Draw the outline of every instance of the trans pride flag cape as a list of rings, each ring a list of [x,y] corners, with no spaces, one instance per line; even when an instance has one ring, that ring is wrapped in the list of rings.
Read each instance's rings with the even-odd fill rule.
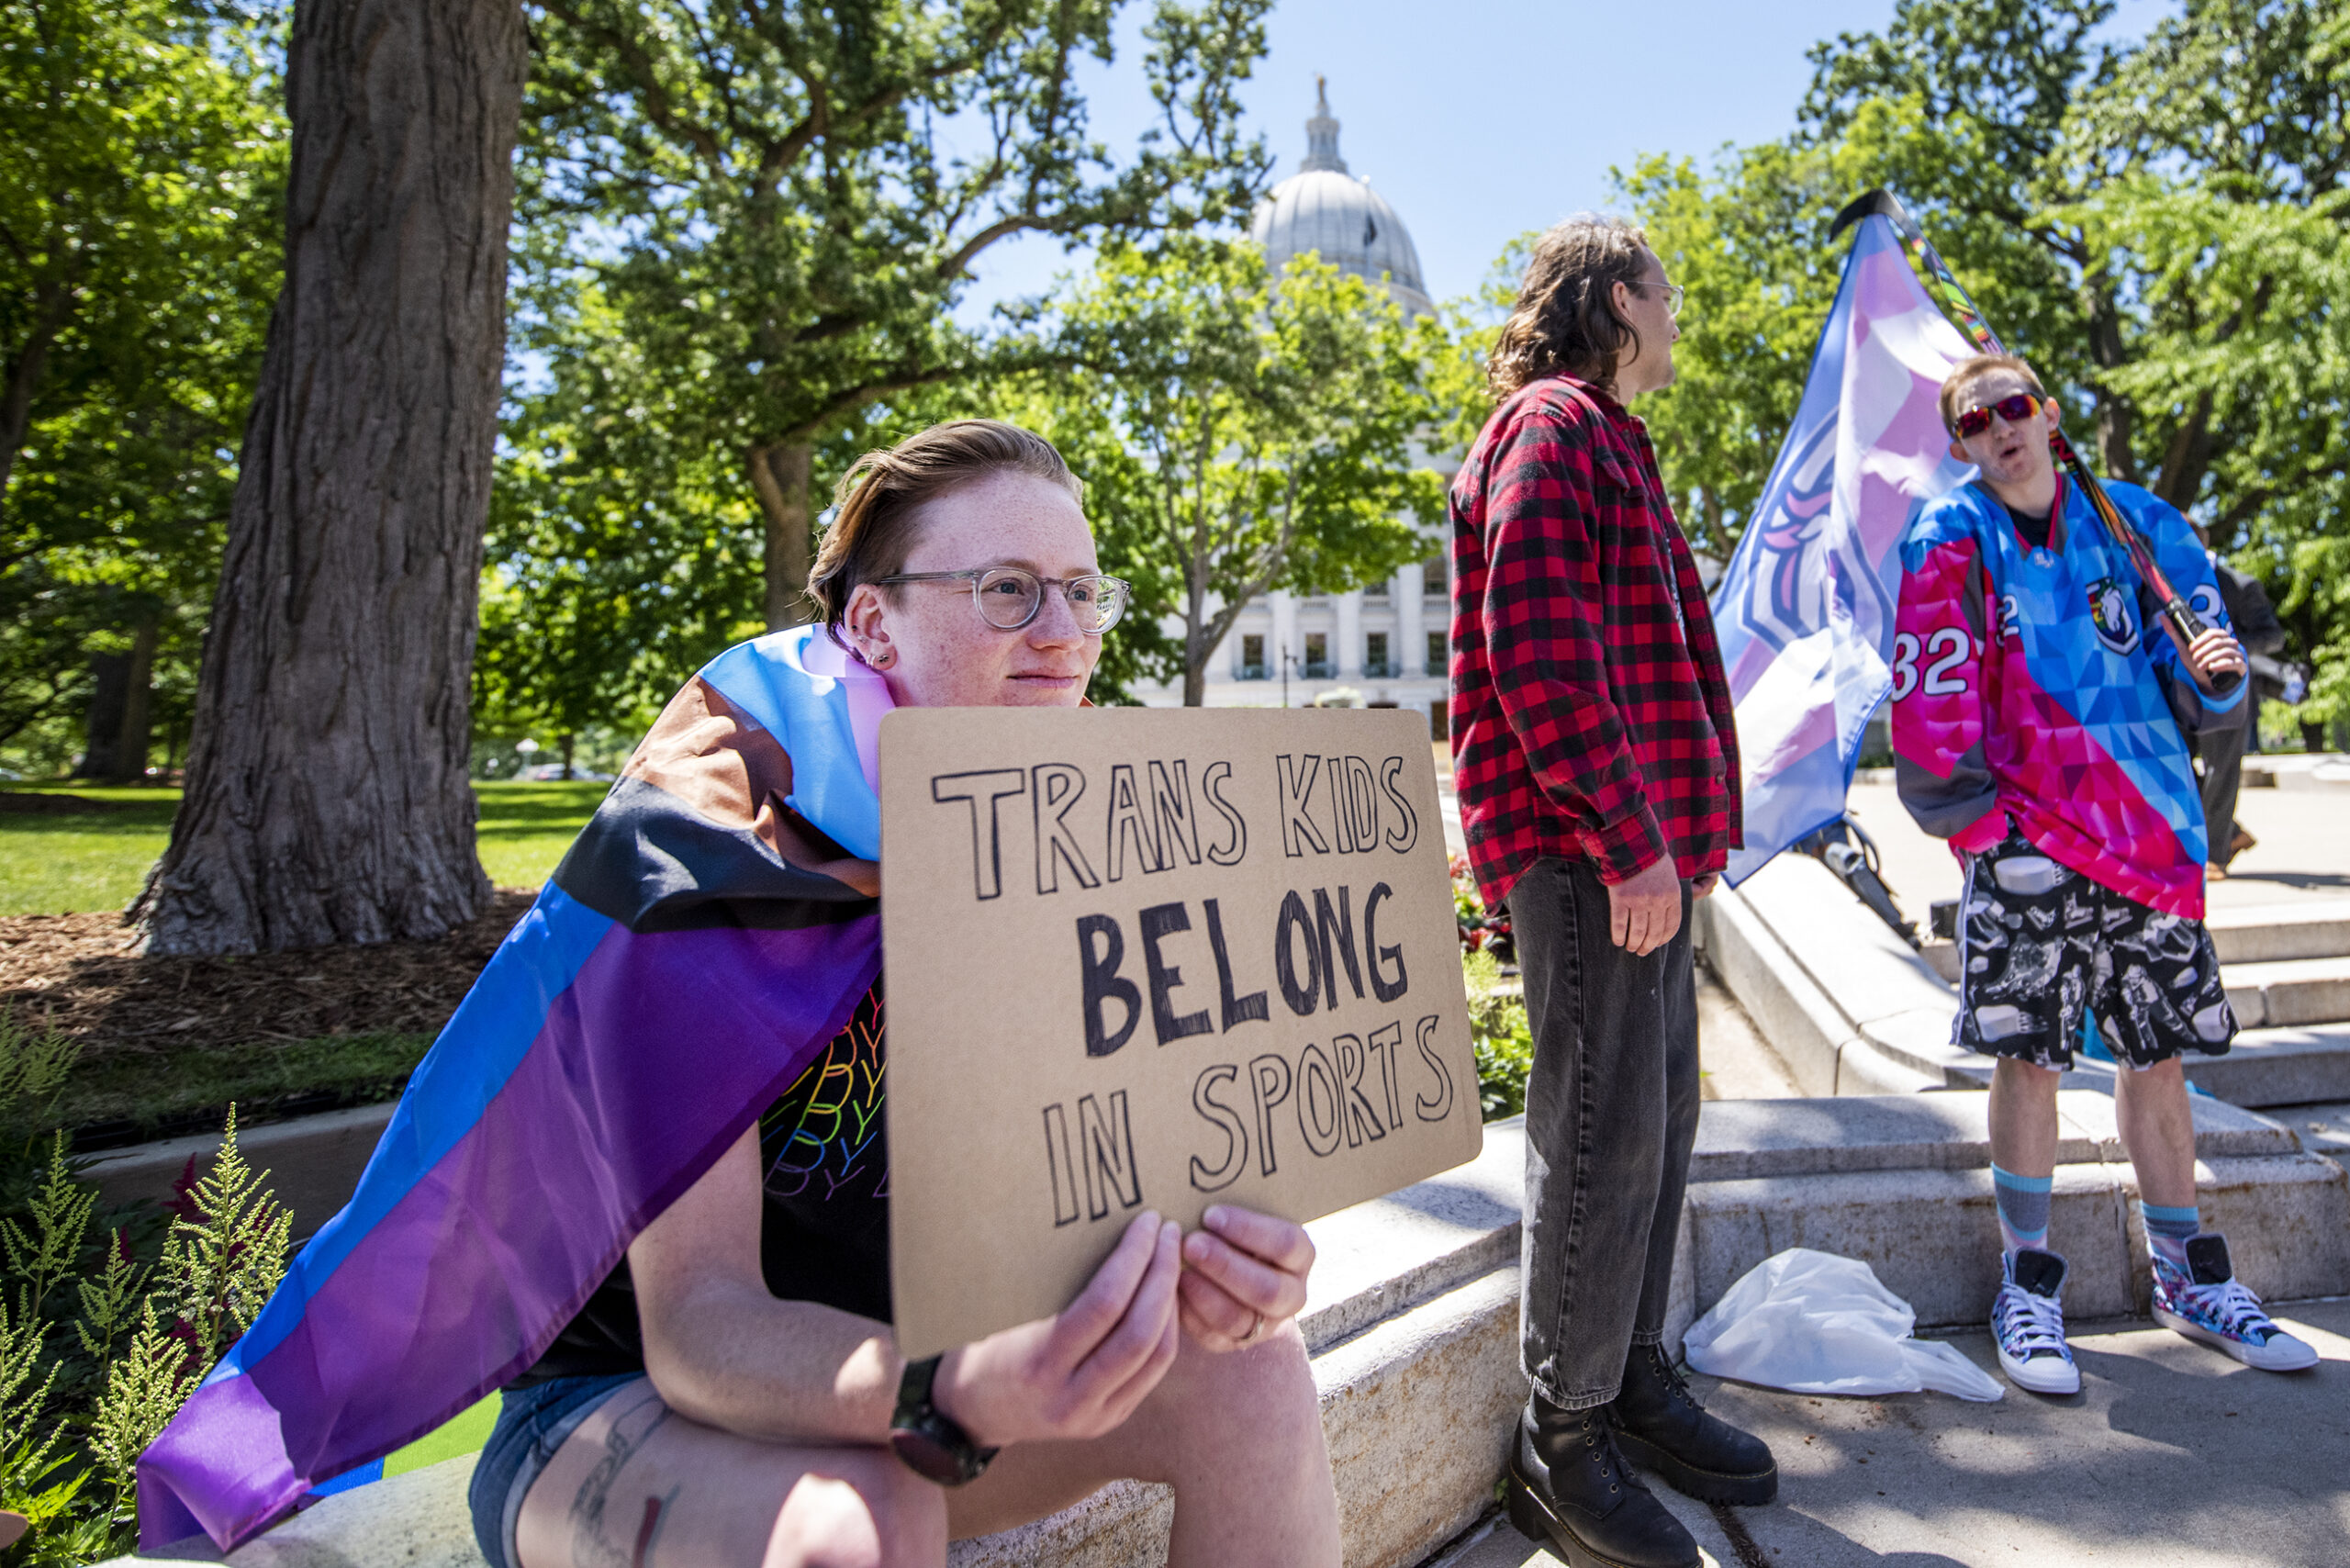
[[[1860,221],[1797,413],[1712,604],[1744,760],[1744,846],[1730,853],[1725,878],[1736,886],[1784,848],[1841,814],[1867,722],[1887,694],[1900,567],[1897,546],[1917,508],[1963,483],[1975,470],[1950,458],[1935,400],[1950,367],[1974,353],[1916,280],[1890,219],[1874,214]]]
[[[670,702],[524,920],[509,935],[416,1072],[348,1204],[302,1250],[251,1330],[226,1355],[138,1464],[142,1551],[204,1532],[225,1551],[279,1521],[318,1487],[427,1433],[532,1364],[652,1219],[699,1177],[845,1025],[880,968],[876,729],[891,703],[881,678],[849,659],[816,627],[743,644],[716,658]]]

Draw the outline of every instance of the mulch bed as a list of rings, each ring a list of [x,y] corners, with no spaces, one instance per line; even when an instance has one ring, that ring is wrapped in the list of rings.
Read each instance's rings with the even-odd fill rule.
[[[151,958],[133,953],[137,935],[111,913],[0,916],[0,1003],[19,1024],[52,1025],[83,1040],[84,1063],[118,1055],[162,1055],[269,1040],[303,1041],[335,1036],[391,1033],[436,1034],[453,1013],[498,945],[529,908],[536,890],[501,887],[483,914],[442,938],[233,958]]]

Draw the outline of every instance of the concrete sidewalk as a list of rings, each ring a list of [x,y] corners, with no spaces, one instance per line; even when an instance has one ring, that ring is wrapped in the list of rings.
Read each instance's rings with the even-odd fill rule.
[[[2044,1399],[2011,1389],[2000,1403],[1978,1406],[1935,1394],[1869,1398],[1813,1397],[1695,1377],[1692,1386],[1713,1410],[1768,1439],[1782,1466],[1781,1499],[1770,1507],[1712,1510],[1655,1485],[1720,1568],[2065,1568],[2089,1562],[2136,1568],[2342,1568],[2350,1562],[2350,1299],[2280,1305],[2275,1315],[2326,1358],[2310,1373],[2259,1373],[2141,1320],[2076,1324],[2071,1338],[2085,1388],[2071,1399]],[[1430,1562],[1432,1568],[1557,1568],[1502,1521]],[[1986,1333],[1953,1336],[1952,1341],[1998,1376]]]

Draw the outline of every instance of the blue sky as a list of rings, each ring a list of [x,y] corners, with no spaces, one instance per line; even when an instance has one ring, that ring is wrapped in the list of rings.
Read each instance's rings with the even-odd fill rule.
[[[1345,159],[1393,203],[1412,230],[1431,295],[1445,299],[1471,291],[1511,237],[1610,198],[1609,171],[1651,151],[1702,157],[1727,142],[1751,143],[1786,134],[1810,76],[1805,52],[1814,41],[1845,31],[1880,31],[1893,17],[1894,0],[1813,0],[1793,6],[1755,0],[1454,0],[1443,6],[1383,0],[1282,0],[1269,20],[1269,51],[1243,92],[1252,123],[1278,159],[1273,177],[1286,177],[1303,156],[1316,72],[1327,75]],[[1086,81],[1096,131],[1114,150],[1130,149],[1153,108],[1140,88],[1138,4],[1131,8],[1119,62]],[[1071,263],[1053,241],[1007,241],[982,257],[979,280],[960,314],[975,320],[994,299],[1039,291]],[[2174,0],[2123,0],[2109,31],[2133,38],[2177,9]]]

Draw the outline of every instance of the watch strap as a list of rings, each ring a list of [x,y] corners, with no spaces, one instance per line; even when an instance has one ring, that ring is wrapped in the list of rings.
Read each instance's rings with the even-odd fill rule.
[[[941,1485],[958,1486],[979,1478],[999,1450],[977,1447],[964,1429],[933,1403],[933,1388],[942,1358],[934,1356],[907,1362],[901,1377],[889,1439],[891,1449],[911,1470]]]

